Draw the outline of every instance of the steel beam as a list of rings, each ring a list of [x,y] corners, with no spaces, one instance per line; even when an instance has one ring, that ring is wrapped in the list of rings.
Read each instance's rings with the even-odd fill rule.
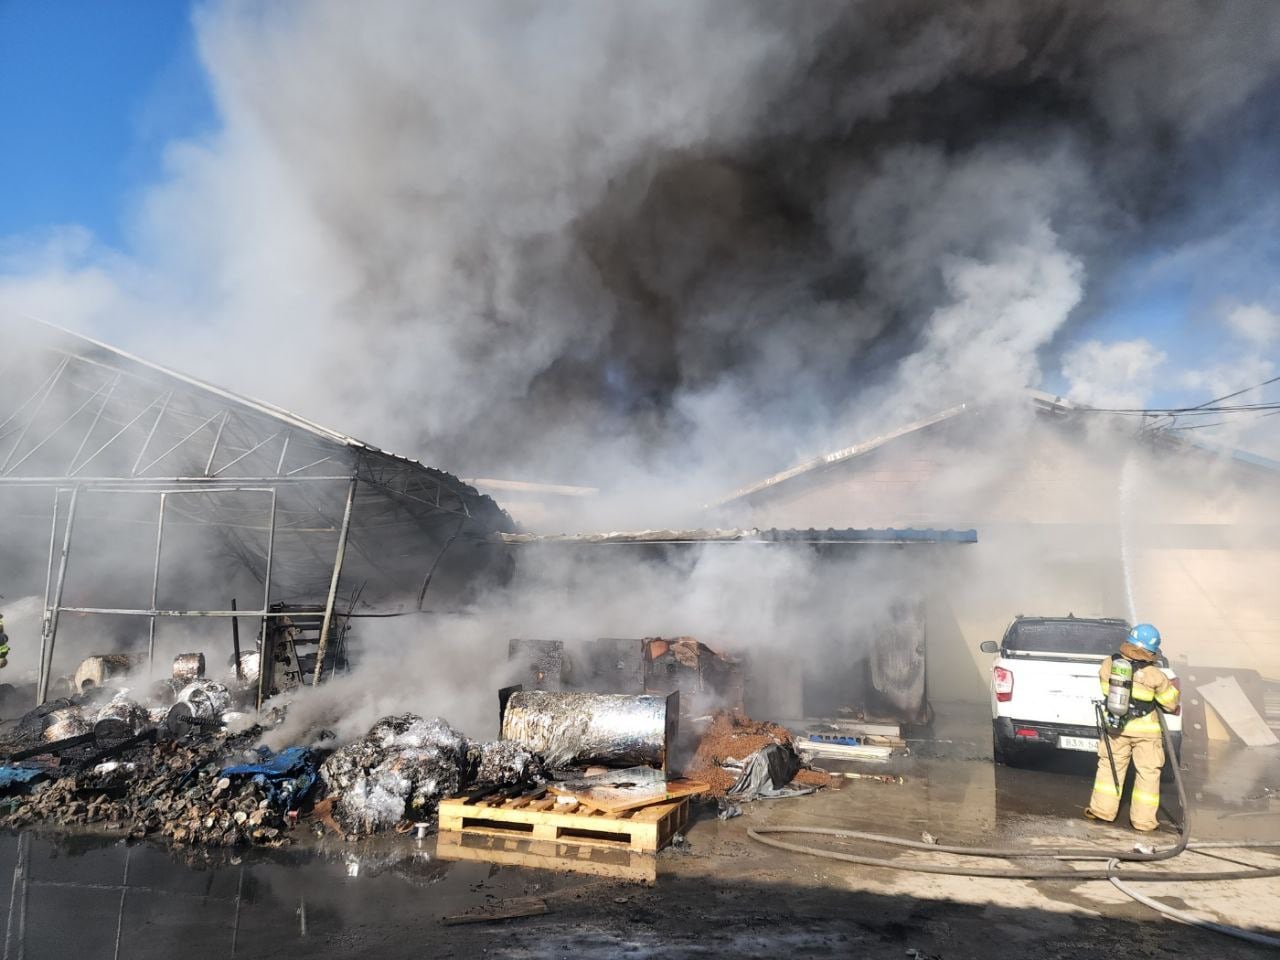
[[[73,466],[68,473],[68,477],[73,477],[126,432],[159,402],[164,398],[156,397],[101,446],[91,454],[77,466]]]
[[[68,467],[68,471],[73,467],[83,452],[85,447],[95,431],[112,396],[121,379],[121,375],[117,373],[96,412],[94,418],[76,450]]]
[[[162,453],[134,474],[143,474],[186,443],[221,415],[221,413],[214,413],[193,430],[187,434]]]
[[[135,461],[131,470],[131,476],[136,476],[147,451],[172,398],[173,394],[171,390],[163,399],[160,408]]]
[[[228,419],[230,415],[230,409],[224,411],[217,431],[214,438],[206,464],[204,476],[208,477],[212,468],[221,439]]]

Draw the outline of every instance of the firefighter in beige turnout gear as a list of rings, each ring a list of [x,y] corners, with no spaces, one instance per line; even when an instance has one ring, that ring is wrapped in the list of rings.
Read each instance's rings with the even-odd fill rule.
[[[1118,653],[1103,661],[1099,671],[1102,694],[1106,702],[1100,711],[1107,728],[1100,732],[1097,769],[1091,798],[1084,816],[1112,823],[1118,814],[1125,777],[1131,760],[1135,768],[1135,781],[1130,800],[1130,822],[1135,830],[1150,831],[1158,828],[1157,813],[1160,800],[1160,779],[1165,753],[1157,709],[1172,713],[1178,708],[1179,690],[1155,664],[1160,648],[1160,634],[1151,624],[1140,624],[1132,630]]]

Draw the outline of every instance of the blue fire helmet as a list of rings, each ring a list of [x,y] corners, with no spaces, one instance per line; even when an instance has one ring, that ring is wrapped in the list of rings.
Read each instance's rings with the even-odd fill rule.
[[[1128,636],[1128,642],[1151,653],[1160,653],[1161,636],[1156,627],[1148,623],[1144,623],[1133,627]]]

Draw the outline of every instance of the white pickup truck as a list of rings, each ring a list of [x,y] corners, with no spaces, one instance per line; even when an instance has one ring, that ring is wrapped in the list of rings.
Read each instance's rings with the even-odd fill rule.
[[[1029,759],[1036,751],[1057,750],[1096,752],[1099,741],[1095,703],[1101,696],[1098,673],[1101,662],[1119,649],[1131,626],[1120,619],[1089,619],[1068,617],[1017,617],[1007,629],[1001,642],[985,641],[979,648],[985,653],[998,654],[992,665],[991,694],[995,762],[1015,766]],[[1180,753],[1182,720],[1179,712],[1165,716],[1175,751]],[[1156,661],[1176,687],[1180,682],[1163,657]]]

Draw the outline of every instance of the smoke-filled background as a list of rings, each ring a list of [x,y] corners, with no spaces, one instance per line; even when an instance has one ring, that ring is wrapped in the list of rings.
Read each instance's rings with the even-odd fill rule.
[[[1273,244],[1280,11],[1270,2],[1068,3],[749,3],[727,2],[612,4],[337,2],[207,4],[197,9],[198,42],[221,124],[212,134],[168,145],[165,178],[140,195],[123,250],[104,249],[73,226],[6,244],[0,297],[11,308],[83,330],[462,474],[601,486],[622,496],[588,524],[647,524],[796,460],[958,402],[1004,398],[1036,384],[1102,405],[1141,405],[1161,386],[1195,403],[1270,375],[1280,326],[1275,284],[1250,270]],[[1228,291],[1191,285],[1188,329],[1099,329],[1096,319],[1135,289],[1187,274],[1187,261],[1231,265],[1239,281]],[[1194,333],[1221,348],[1211,358],[1171,356],[1166,336]]]
[[[1003,0],[875,3],[659,2],[597,3],[227,2],[197,7],[196,39],[218,113],[215,130],[167,145],[164,177],[139,194],[119,249],[70,224],[0,243],[0,306],[76,329],[461,475],[597,486],[601,497],[570,502],[554,528],[601,529],[705,524],[703,505],[743,483],[963,402],[986,407],[981,435],[952,440],[953,464],[931,488],[922,522],[968,523],[1006,462],[990,457],[1026,435],[1029,386],[1102,407],[1195,404],[1274,377],[1280,333],[1275,186],[1280,158],[1280,8],[1267,0],[1080,3]],[[786,553],[752,565],[709,549],[666,569],[591,560],[592,580],[568,563],[525,564],[511,593],[491,600],[484,618],[441,627],[456,658],[422,642],[421,672],[388,662],[386,678],[437,675],[435,691],[458,690],[468,636],[697,634],[734,650],[784,635],[799,646],[859,612],[857,595],[887,597],[873,559],[836,584]],[[1279,420],[1238,416],[1204,434],[1275,455]],[[993,590],[1036,558],[1031,544],[965,566]],[[1131,437],[1104,428],[1089,439],[1117,463]],[[1081,612],[1126,615],[1122,586]],[[1080,565],[1115,562],[1116,544],[1080,548]],[[913,591],[930,568],[885,578]],[[1118,516],[1124,504],[1113,487],[1102,509]],[[902,520],[839,516],[841,524]]]

